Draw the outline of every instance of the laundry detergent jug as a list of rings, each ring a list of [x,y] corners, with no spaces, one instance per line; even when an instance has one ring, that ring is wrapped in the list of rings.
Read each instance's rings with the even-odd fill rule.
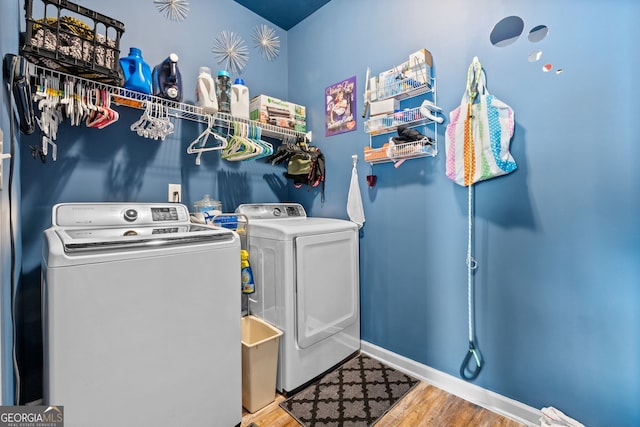
[[[154,95],[178,102],[182,102],[182,81],[180,72],[177,65],[178,59],[178,55],[172,52],[162,63],[155,66],[152,73],[153,93]]]
[[[231,87],[231,100],[230,105],[231,115],[235,117],[249,119],[249,91],[247,86],[245,86],[244,80],[240,78],[236,78],[233,85]]]
[[[199,73],[196,86],[196,105],[201,108],[205,113],[214,114],[218,112],[218,104],[216,95],[215,84],[209,68],[207,67],[200,67]]]
[[[123,71],[124,81],[123,87],[134,91],[148,94],[152,94],[152,75],[150,66],[143,60],[142,54],[140,49],[131,46],[129,54],[127,57],[120,58],[119,62],[122,70]]]

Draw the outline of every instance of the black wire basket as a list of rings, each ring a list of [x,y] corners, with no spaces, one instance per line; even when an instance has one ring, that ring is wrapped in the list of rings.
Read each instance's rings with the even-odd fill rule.
[[[97,81],[118,85],[122,84],[122,72],[119,64],[120,52],[120,40],[124,30],[124,23],[66,0],[25,0],[26,31],[21,34],[20,54],[36,64],[61,72]]]

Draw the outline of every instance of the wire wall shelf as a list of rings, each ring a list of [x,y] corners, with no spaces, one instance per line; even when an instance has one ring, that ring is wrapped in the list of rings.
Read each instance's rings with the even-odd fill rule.
[[[390,114],[371,117],[370,119],[365,122],[365,132],[371,135],[376,135],[393,132],[398,129],[399,126],[417,126],[427,124],[432,122],[432,120],[424,116],[420,110],[420,106],[415,108],[407,109]]]
[[[380,148],[364,147],[364,160],[371,164],[391,162],[396,162],[401,160],[425,157],[432,157],[436,156],[438,151],[436,142],[430,138],[426,137],[420,140],[402,143],[395,143],[391,140]]]
[[[371,101],[379,101],[391,98],[395,98],[400,100],[425,94],[433,91],[433,84],[430,69],[424,62],[404,70],[390,70],[387,75],[378,78],[376,86],[372,92]]]
[[[30,63],[28,67],[29,74],[33,79],[42,76],[49,76],[57,78],[62,82],[66,80],[78,82],[83,82],[90,87],[105,90],[111,95],[112,101],[116,104],[138,109],[145,109],[148,103],[163,106],[170,117],[206,124],[209,124],[210,115],[214,117],[217,125],[228,126],[233,123],[242,123],[261,128],[263,136],[282,140],[309,137],[306,133],[278,126],[267,124],[252,120],[236,117],[229,114],[219,112],[215,114],[206,113],[202,108],[194,105],[170,100],[99,82],[68,74]]]

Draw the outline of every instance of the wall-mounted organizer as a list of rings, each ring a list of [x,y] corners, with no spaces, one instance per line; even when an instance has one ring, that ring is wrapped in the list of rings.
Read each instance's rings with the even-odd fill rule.
[[[34,159],[38,154],[43,161],[50,151],[55,162],[56,151],[55,139],[58,125],[67,118],[72,126],[85,123],[87,127],[102,128],[118,120],[118,112],[110,107],[111,103],[144,110],[140,119],[131,125],[131,130],[143,137],[162,140],[175,130],[170,118],[194,121],[208,125],[206,130],[192,145],[196,145],[194,153],[198,154],[196,161],[198,165],[202,152],[227,149],[226,140],[223,148],[221,144],[205,147],[208,141],[221,141],[226,137],[217,133],[215,129],[232,129],[236,131],[240,126],[245,133],[245,137],[257,145],[269,143],[259,140],[262,136],[288,142],[294,142],[300,139],[311,140],[310,134],[234,116],[224,113],[209,114],[204,112],[202,108],[186,103],[173,101],[72,75],[28,62],[25,68],[27,79],[32,82],[33,95],[40,117],[36,119],[42,134],[42,144],[34,155]],[[82,109],[98,110],[100,114],[84,111]],[[262,151],[262,158],[267,151]],[[207,138],[210,134],[215,137]]]
[[[371,164],[390,162],[399,162],[408,159],[437,156],[437,124],[444,120],[438,114],[441,110],[436,103],[436,80],[431,75],[432,56],[426,49],[422,49],[410,55],[409,60],[370,79],[369,84],[370,116],[364,125],[364,129],[370,136],[370,145],[364,148],[364,159]],[[402,100],[423,97],[421,106],[409,108],[402,108]]]

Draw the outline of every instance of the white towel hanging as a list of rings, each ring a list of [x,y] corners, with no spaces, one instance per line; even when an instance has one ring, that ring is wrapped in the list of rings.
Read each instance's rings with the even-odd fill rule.
[[[358,179],[357,166],[357,155],[352,155],[353,167],[347,203],[347,212],[350,220],[358,225],[358,228],[362,228],[365,221],[364,213],[361,195]]]

